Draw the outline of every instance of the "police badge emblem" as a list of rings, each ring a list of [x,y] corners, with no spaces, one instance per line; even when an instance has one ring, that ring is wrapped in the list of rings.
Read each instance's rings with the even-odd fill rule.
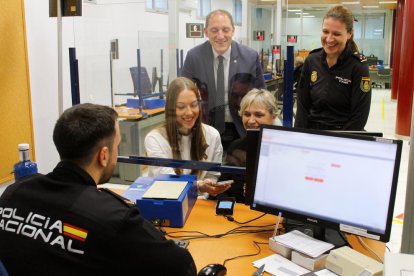
[[[362,77],[361,81],[360,88],[363,92],[369,92],[371,89],[371,85],[370,78],[368,77]]]
[[[317,71],[312,71],[311,76],[311,82],[316,82],[318,77],[317,76]]]

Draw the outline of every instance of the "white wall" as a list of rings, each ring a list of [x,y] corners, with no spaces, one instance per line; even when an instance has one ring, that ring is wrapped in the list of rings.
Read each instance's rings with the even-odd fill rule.
[[[302,45],[302,49],[312,50],[313,49],[320,48],[321,44],[320,40],[322,23],[322,18],[303,18],[303,28]],[[282,35],[298,35],[298,41],[295,45],[295,51],[299,50],[300,30],[300,19],[296,18],[287,18],[288,29],[286,34],[286,30],[282,29]],[[283,24],[287,21],[284,19]],[[286,37],[284,41],[286,43]]]
[[[145,36],[155,35],[151,42],[148,52],[142,54],[142,65],[150,68],[154,65],[148,63],[158,60],[149,50],[158,49],[157,40],[167,38],[167,27],[168,15],[162,14],[145,12],[145,4],[143,0],[138,3],[110,5],[83,4],[83,16],[63,18],[63,79],[64,109],[71,106],[68,48],[76,46],[79,69],[81,102],[92,102],[110,105],[110,82],[109,59],[110,39],[119,38],[120,59],[114,62],[115,84],[116,92],[124,93],[134,91],[129,71],[129,67],[136,66],[136,50],[144,40]],[[49,18],[49,0],[25,0],[25,7],[29,67],[33,113],[33,118],[36,158],[40,172],[45,173],[53,169],[59,159],[52,140],[53,127],[58,116],[58,93],[57,72],[58,68],[57,45],[57,18]],[[143,39],[138,39],[139,31]],[[125,101],[125,97],[117,100]],[[165,41],[164,47],[168,46]]]
[[[51,170],[58,160],[58,155],[56,150],[52,141],[52,132],[55,121],[58,117],[57,76],[57,34],[56,19],[48,17],[49,0],[25,0],[25,10],[28,53],[30,81],[33,118],[35,148],[38,167],[40,172],[47,172]]]

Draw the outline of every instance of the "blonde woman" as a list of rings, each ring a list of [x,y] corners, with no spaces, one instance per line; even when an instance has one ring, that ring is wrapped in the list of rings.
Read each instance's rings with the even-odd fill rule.
[[[267,125],[276,124],[277,112],[277,107],[275,97],[268,91],[264,89],[252,89],[244,96],[240,104],[240,109],[239,113],[242,119],[243,125],[245,129],[256,129],[260,127],[260,125],[269,124]],[[248,146],[246,137],[236,140],[229,146],[226,157],[226,164],[235,166],[246,167],[246,151]],[[222,179],[232,179],[235,181],[231,188],[226,193],[226,195],[235,197],[238,202],[244,202],[245,199],[244,194],[244,188],[245,180],[236,175],[227,175],[223,175]]]

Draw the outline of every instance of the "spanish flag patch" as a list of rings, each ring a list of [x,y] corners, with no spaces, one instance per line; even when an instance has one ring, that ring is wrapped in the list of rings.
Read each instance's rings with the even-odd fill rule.
[[[64,223],[63,232],[64,235],[81,241],[85,241],[86,237],[87,239],[88,231],[82,228],[66,223]]]

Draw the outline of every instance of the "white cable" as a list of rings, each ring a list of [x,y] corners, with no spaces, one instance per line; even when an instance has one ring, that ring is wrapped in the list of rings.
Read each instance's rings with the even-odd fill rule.
[[[378,261],[380,261],[382,263],[384,262],[382,258],[375,252],[364,242],[360,236],[356,236],[356,237],[362,246],[376,257]]]

